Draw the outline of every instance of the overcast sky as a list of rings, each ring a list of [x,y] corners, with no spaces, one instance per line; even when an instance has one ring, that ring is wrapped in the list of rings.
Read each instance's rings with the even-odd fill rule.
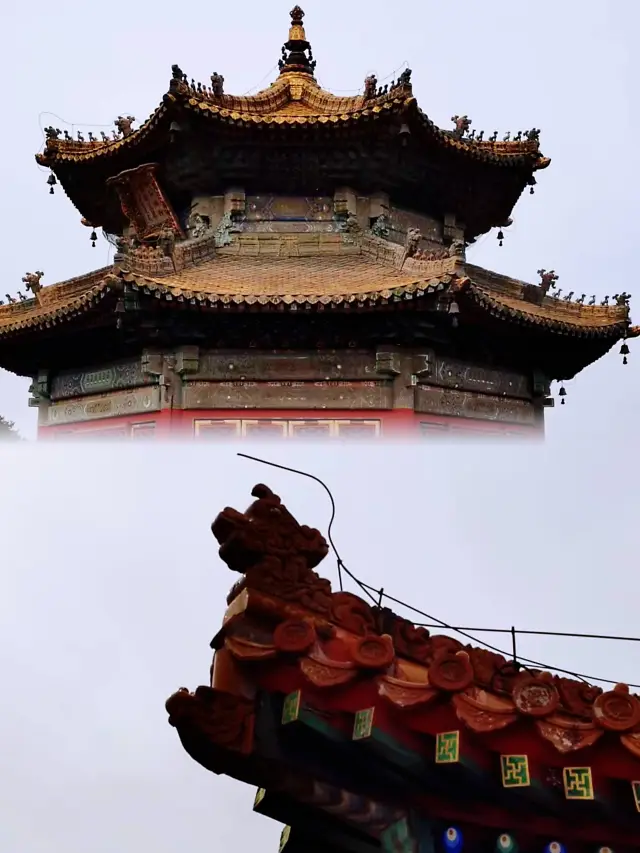
[[[232,450],[193,445],[166,449],[123,445],[119,450],[41,446],[1,452],[0,515],[3,531],[0,609],[0,667],[5,687],[0,710],[0,850],[34,853],[126,853],[227,850],[276,852],[280,826],[251,813],[254,790],[208,773],[187,756],[166,719],[164,701],[177,687],[207,684],[210,659],[209,641],[220,626],[227,592],[236,578],[220,560],[208,525],[225,504],[245,510],[253,484],[263,481],[279,492],[299,520],[326,530],[330,508],[322,489],[311,481],[236,458]],[[307,449],[292,445],[246,449],[317,474],[331,486],[339,509],[333,535],[346,565],[365,580],[447,622],[474,626],[637,635],[640,582],[636,570],[639,460],[613,444],[602,452],[580,445],[560,458],[545,447],[506,450],[389,448],[374,457],[370,448]],[[640,682],[640,647],[611,641],[520,638],[519,654],[600,678]],[[335,561],[328,557],[319,570],[335,581]],[[490,636],[503,649],[508,638]]]
[[[309,481],[238,460],[231,449],[204,447],[24,447],[0,450],[0,656],[6,695],[0,705],[0,850],[57,853],[201,850],[276,850],[280,827],[251,814],[253,791],[205,772],[185,755],[166,719],[163,701],[177,687],[207,683],[210,640],[220,623],[226,592],[235,579],[218,560],[208,524],[225,504],[245,509],[252,484],[263,480],[280,492],[299,520],[326,529],[329,509],[321,488]],[[636,634],[639,581],[633,567],[638,548],[638,386],[640,347],[633,345],[628,368],[615,351],[568,386],[567,404],[549,413],[546,446],[532,449],[399,447],[313,449],[278,445],[259,451],[272,459],[313,470],[334,489],[339,509],[335,533],[346,564],[366,579],[446,620],[466,624]],[[383,81],[409,62],[421,107],[443,127],[454,113],[467,113],[486,132],[541,127],[543,149],[554,161],[540,176],[536,194],[520,201],[502,250],[491,234],[469,253],[472,261],[531,281],[540,266],[557,269],[563,289],[601,296],[634,288],[637,239],[637,101],[631,95],[640,12],[633,2],[521,3],[407,0],[400,4],[308,0],[306,22],[322,85],[336,92],[355,92],[371,70]],[[91,250],[87,229],[60,189],[49,197],[46,176],[33,162],[45,125],[98,131],[123,113],[146,119],[168,86],[171,64],[177,61],[188,75],[205,81],[214,69],[225,75],[227,91],[240,94],[271,81],[287,29],[290,3],[184,4],[110,2],[109,6],[35,1],[0,13],[0,42],[5,60],[1,154],[4,292],[15,293],[26,270],[43,269],[47,284],[81,274],[108,261],[106,242]],[[520,653],[601,677],[640,682],[640,651],[636,645],[594,641],[522,639]],[[35,412],[26,407],[28,381],[1,374],[0,413],[16,421],[26,436],[35,436]],[[321,569],[331,577],[335,566],[329,558]]]
[[[553,159],[549,169],[539,174],[536,195],[523,194],[502,249],[491,232],[468,252],[472,262],[533,282],[540,267],[556,269],[563,290],[600,296],[634,290],[640,185],[636,163],[640,121],[633,80],[639,77],[636,38],[640,25],[640,5],[632,1],[539,0],[533,8],[526,2],[406,0],[401,4],[307,0],[305,24],[318,63],[319,83],[338,94],[357,93],[367,73],[376,72],[381,83],[395,76],[406,61],[413,69],[414,91],[423,110],[442,127],[450,127],[453,114],[468,114],[478,130],[507,132],[538,126],[544,153]],[[227,92],[241,94],[263,88],[276,77],[281,44],[287,38],[291,0],[218,4],[194,0],[183,7],[141,0],[135,3],[113,0],[107,6],[66,0],[55,3],[8,3],[0,18],[0,42],[6,62],[3,108],[6,121],[1,143],[0,178],[5,203],[0,209],[4,239],[2,297],[19,289],[25,271],[44,270],[44,283],[58,282],[102,266],[110,260],[110,246],[101,238],[94,250],[77,213],[59,186],[51,197],[46,182],[48,172],[33,161],[44,142],[43,127],[51,124],[71,132],[110,129],[119,113],[146,120],[168,88],[172,63],[178,63],[188,76],[206,82],[214,69],[224,74]],[[561,442],[578,435],[610,441],[630,440],[637,433],[640,350],[632,341],[630,364],[623,370],[619,347],[569,385],[567,405],[548,415],[549,438]],[[35,436],[36,412],[26,406],[28,381],[0,373],[0,413],[17,422],[26,437]],[[640,324],[640,301],[634,311]]]

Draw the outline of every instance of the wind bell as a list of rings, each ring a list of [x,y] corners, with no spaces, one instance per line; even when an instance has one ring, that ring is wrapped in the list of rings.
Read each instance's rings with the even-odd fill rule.
[[[463,837],[461,831],[455,827],[449,827],[443,834],[443,846],[447,853],[461,853],[463,846]]]
[[[507,833],[503,833],[498,837],[495,849],[497,853],[518,853],[518,846],[513,836]]]
[[[57,183],[57,180],[52,171],[48,177],[47,182],[50,188],[49,192],[50,194],[54,194],[54,187]]]

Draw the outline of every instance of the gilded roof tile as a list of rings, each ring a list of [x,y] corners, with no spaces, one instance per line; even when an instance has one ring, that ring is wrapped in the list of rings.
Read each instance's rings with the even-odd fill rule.
[[[123,283],[173,299],[213,304],[228,304],[343,305],[347,303],[377,303],[418,297],[429,290],[450,288],[462,299],[469,299],[492,315],[532,326],[542,326],[550,332],[580,336],[624,336],[629,326],[629,309],[625,306],[587,306],[546,297],[537,305],[526,299],[526,289],[532,286],[467,263],[456,257],[428,262],[404,257],[403,247],[370,237],[346,240],[340,235],[247,235],[236,236],[231,244],[195,263],[186,264],[166,274],[134,266],[105,268],[86,276],[41,289],[37,299],[0,307],[0,335],[48,325],[87,309]]]
[[[387,92],[369,98],[363,94],[341,98],[321,88],[314,78],[306,74],[289,73],[282,76],[267,89],[252,96],[214,95],[202,88],[198,89],[183,81],[174,80],[162,103],[142,126],[121,139],[108,141],[81,141],[49,138],[44,152],[36,156],[40,165],[53,166],[58,163],[85,162],[114,155],[123,148],[129,149],[139,144],[160,125],[173,108],[181,106],[212,119],[244,125],[275,124],[282,127],[298,127],[316,124],[331,125],[361,123],[385,113],[401,113],[416,125],[416,130],[424,132],[438,143],[472,158],[507,165],[527,161],[536,169],[546,168],[550,161],[540,155],[538,140],[496,142],[464,139],[439,128],[418,108],[409,83],[399,85]]]

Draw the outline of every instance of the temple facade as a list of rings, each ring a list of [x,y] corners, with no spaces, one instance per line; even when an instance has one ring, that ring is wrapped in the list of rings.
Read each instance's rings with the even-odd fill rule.
[[[640,699],[623,683],[602,688],[565,674],[541,670],[498,650],[484,648],[410,623],[383,606],[383,590],[367,599],[333,587],[315,571],[330,549],[319,531],[298,523],[266,486],[254,487],[254,502],[245,513],[226,507],[212,524],[221,559],[239,578],[228,595],[226,613],[211,643],[214,653],[209,680],[192,692],[182,687],[166,703],[169,719],[187,753],[208,771],[229,776],[256,788],[255,810],[285,825],[280,850],[289,853],[636,853],[640,834]]]
[[[371,75],[357,97],[337,97],[319,87],[301,8],[294,8],[277,80],[266,90],[245,98],[228,94],[218,72],[207,85],[190,80],[177,64],[160,106],[136,129],[133,116],[119,116],[112,135],[70,134],[49,126],[39,164],[49,168],[50,193],[60,185],[80,214],[94,244],[100,228],[115,250],[113,265],[66,282],[45,285],[41,270],[24,275],[22,292],[0,308],[0,366],[33,379],[31,404],[38,408],[40,437],[313,437],[437,436],[453,432],[523,436],[541,435],[552,380],[569,380],[622,340],[633,335],[626,292],[600,304],[561,295],[554,270],[540,269],[537,284],[522,282],[469,263],[465,254],[477,238],[493,230],[501,241],[521,193],[534,191],[537,173],[548,166],[536,128],[500,138],[475,131],[466,116],[454,116],[452,130],[440,130],[417,105],[409,69],[384,87]]]

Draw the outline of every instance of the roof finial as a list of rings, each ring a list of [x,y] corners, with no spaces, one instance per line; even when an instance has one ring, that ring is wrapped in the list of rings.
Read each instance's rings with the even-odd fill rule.
[[[279,63],[280,73],[286,73],[295,72],[313,75],[316,65],[312,52],[310,44],[307,40],[303,24],[304,12],[297,4],[290,12],[291,22],[288,42],[282,47],[282,57]]]

